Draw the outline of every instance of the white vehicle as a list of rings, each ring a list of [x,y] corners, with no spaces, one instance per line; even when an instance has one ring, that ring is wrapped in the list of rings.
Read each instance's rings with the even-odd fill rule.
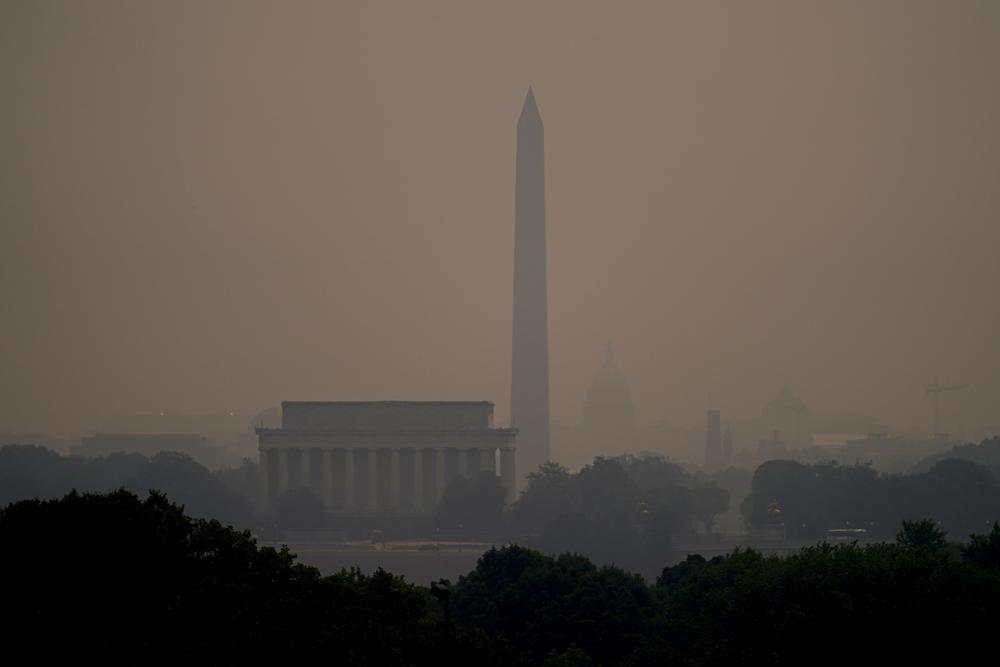
[[[867,530],[862,528],[837,528],[835,529],[829,529],[826,534],[827,541],[832,542],[848,542],[861,540],[865,540],[868,536]]]

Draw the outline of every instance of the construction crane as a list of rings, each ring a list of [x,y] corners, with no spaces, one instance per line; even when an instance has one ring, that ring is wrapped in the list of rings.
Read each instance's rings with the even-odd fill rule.
[[[926,387],[926,395],[932,396],[933,412],[933,430],[932,437],[936,437],[940,433],[939,414],[939,398],[940,394],[951,391],[962,389],[968,386],[967,384],[955,385],[941,385],[937,376],[933,376],[930,386]]]

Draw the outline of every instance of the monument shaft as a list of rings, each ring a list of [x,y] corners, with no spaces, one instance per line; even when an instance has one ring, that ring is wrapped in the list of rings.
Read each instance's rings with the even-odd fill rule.
[[[511,403],[511,422],[519,431],[517,439],[517,466],[519,476],[524,477],[549,460],[549,377],[548,361],[544,154],[543,126],[533,93],[529,88],[517,126],[515,229],[515,252],[513,314]]]

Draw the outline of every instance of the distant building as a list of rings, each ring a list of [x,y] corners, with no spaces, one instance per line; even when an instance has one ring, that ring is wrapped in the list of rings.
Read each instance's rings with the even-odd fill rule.
[[[723,435],[723,441],[722,445],[723,453],[723,463],[728,466],[732,464],[733,452],[733,435],[731,425],[727,424],[726,429]]]
[[[603,364],[593,375],[582,410],[582,420],[574,424],[552,423],[553,459],[572,470],[577,470],[590,463],[598,456],[612,457],[624,454],[665,456],[674,459],[702,463],[704,454],[704,440],[700,431],[672,427],[663,422],[647,426],[639,426],[631,390],[626,374],[617,366],[612,344],[608,341]]]
[[[226,465],[238,465],[243,458],[251,458],[255,456],[256,444],[253,428],[257,424],[249,415],[235,412],[189,413],[166,411],[156,413],[115,415],[94,430],[101,433],[152,434],[195,434],[207,437],[217,446],[226,451]]]
[[[876,469],[892,472],[904,472],[920,459],[946,451],[961,443],[952,439],[946,434],[939,434],[934,438],[921,438],[891,437],[887,432],[874,432],[868,434],[866,438],[848,440],[843,449],[842,457],[864,462],[871,462]]]
[[[626,376],[615,366],[612,343],[608,340],[604,364],[593,376],[583,408],[582,432],[581,437],[586,440],[594,454],[603,454],[612,455],[624,453],[634,453],[637,445],[637,433],[635,413],[631,392]]]
[[[761,421],[773,431],[778,431],[785,435],[787,449],[799,449],[813,445],[813,434],[809,418],[810,412],[801,399],[794,394],[788,385],[783,385],[775,398],[764,406],[761,416]]]
[[[841,446],[861,434],[885,429],[875,418],[856,412],[820,412],[812,410],[794,393],[790,386],[784,384],[773,399],[763,406],[759,417],[726,420],[735,444],[732,460],[746,466],[756,466],[759,447],[754,451],[753,443],[774,442],[773,433],[779,431],[785,452],[800,451],[820,446],[826,447]],[[765,449],[773,446],[765,444]]]
[[[118,453],[135,453],[150,457],[160,452],[177,452],[186,454],[202,465],[210,469],[217,469],[225,463],[225,452],[222,448],[215,446],[212,439],[201,435],[180,433],[170,434],[118,433],[99,433],[92,436],[82,437],[80,446],[70,448],[70,454],[87,457],[98,457]]]
[[[763,438],[759,440],[757,445],[759,462],[762,462],[777,458],[782,458],[787,454],[788,450],[786,442],[782,439],[780,431],[775,430],[770,438]]]
[[[483,401],[469,402],[380,401],[375,402],[282,402],[281,428],[257,428],[262,476],[270,507],[281,493],[294,488],[308,487],[332,512],[344,515],[411,515],[432,513],[446,487],[458,475],[473,477],[483,472],[499,473],[509,503],[513,501],[516,485],[514,455],[515,429],[493,427],[493,403]]]

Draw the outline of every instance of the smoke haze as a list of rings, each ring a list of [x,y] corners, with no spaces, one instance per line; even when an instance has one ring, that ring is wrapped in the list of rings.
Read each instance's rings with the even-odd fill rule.
[[[1000,39],[1000,4],[983,2],[681,3],[482,3],[6,3],[0,6],[0,307],[4,326],[0,341],[0,431],[73,431],[121,413],[252,411],[290,399],[484,399],[496,402],[498,424],[509,414],[515,122],[530,83],[545,121],[552,418],[578,422],[589,380],[611,335],[641,422],[701,423],[709,399],[727,415],[753,415],[787,381],[810,406],[870,412],[897,429],[929,429],[930,404],[923,390],[932,375],[971,386],[941,404],[951,429],[994,426],[1000,394],[1000,259]]]

